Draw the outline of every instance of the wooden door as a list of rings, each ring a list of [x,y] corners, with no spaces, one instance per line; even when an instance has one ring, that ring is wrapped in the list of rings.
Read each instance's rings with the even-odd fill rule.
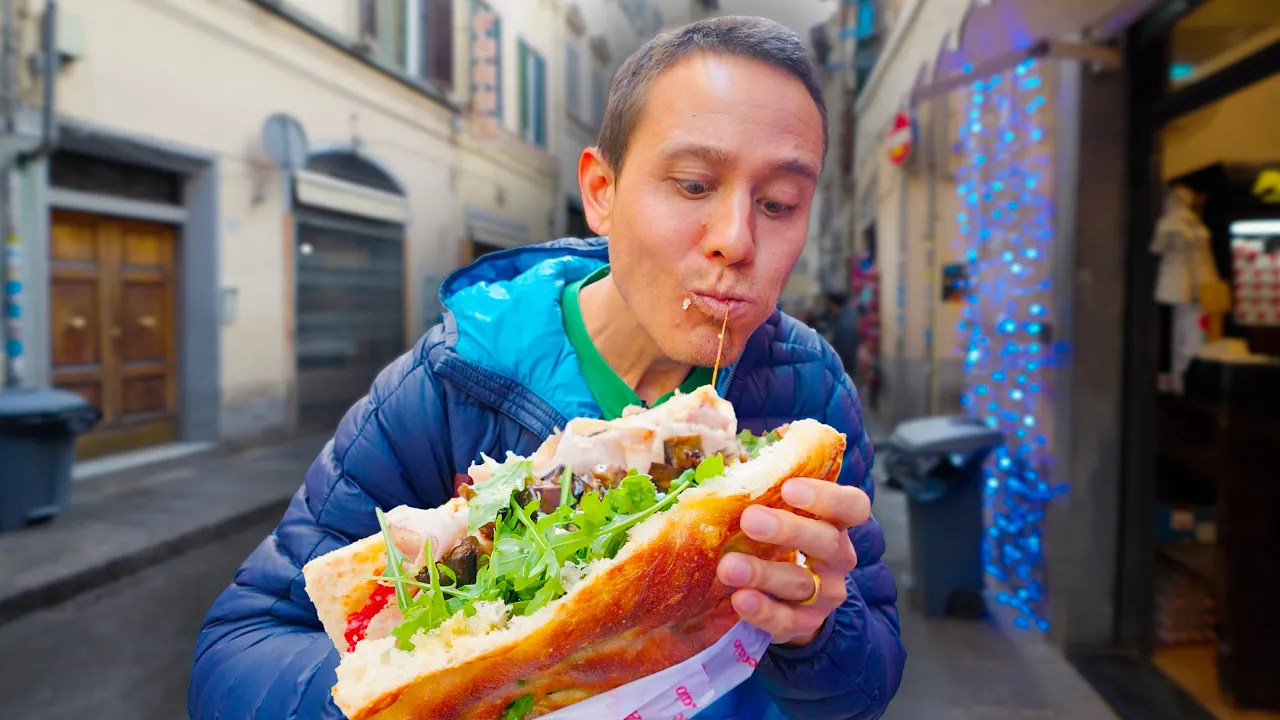
[[[79,442],[78,457],[92,457],[175,440],[178,402],[176,380],[174,290],[175,233],[170,226],[84,214],[55,211],[51,223],[51,324],[53,385],[79,393],[103,412],[102,422]]]

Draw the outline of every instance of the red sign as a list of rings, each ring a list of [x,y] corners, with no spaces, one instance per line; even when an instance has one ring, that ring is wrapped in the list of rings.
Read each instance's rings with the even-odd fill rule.
[[[499,43],[501,43],[500,20],[496,13],[481,0],[475,0],[472,16],[472,78],[471,82],[473,121],[473,131],[478,137],[488,138],[497,134],[500,122],[500,98],[501,88]]]
[[[890,161],[896,166],[902,166],[910,156],[915,140],[915,124],[909,113],[902,111],[895,116],[892,129],[889,136],[889,151]]]

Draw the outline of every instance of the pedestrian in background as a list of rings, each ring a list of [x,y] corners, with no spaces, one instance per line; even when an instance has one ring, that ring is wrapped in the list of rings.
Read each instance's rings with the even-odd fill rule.
[[[851,375],[855,374],[858,366],[858,355],[860,335],[859,328],[860,318],[856,305],[849,296],[839,293],[828,294],[828,304],[832,317],[830,328],[830,341],[840,358],[847,373]]]

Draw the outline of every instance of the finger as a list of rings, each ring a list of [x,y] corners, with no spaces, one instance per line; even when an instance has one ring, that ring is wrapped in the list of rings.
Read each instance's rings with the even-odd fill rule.
[[[796,634],[797,612],[796,607],[773,599],[754,589],[740,589],[732,595],[731,602],[740,617],[753,625],[774,635],[775,640],[787,640]]]
[[[825,620],[826,612],[818,609],[792,605],[772,599],[756,590],[742,589],[733,594],[731,602],[739,616],[744,620],[772,635],[774,643],[788,643],[798,638],[809,638],[814,636]]]
[[[870,518],[871,510],[870,500],[866,493],[859,488],[807,478],[793,478],[783,485],[781,493],[784,501],[797,509],[804,510],[832,524],[845,529],[862,525]]]
[[[751,539],[796,550],[804,554],[811,565],[818,564],[842,575],[856,567],[856,554],[846,531],[824,521],[801,517],[789,511],[773,509],[763,506],[750,506],[744,511],[741,521],[742,530]]]
[[[732,588],[750,588],[758,590],[780,600],[795,602],[807,601],[817,590],[813,576],[803,567],[794,563],[780,562],[771,562],[740,553],[729,553],[722,558],[717,569],[717,576],[721,583]]]

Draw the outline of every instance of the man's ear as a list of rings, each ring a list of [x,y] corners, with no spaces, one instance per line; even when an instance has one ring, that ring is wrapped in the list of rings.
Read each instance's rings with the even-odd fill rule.
[[[610,235],[612,208],[615,194],[616,180],[613,170],[597,147],[588,147],[583,150],[579,162],[578,174],[585,215],[589,227],[598,235],[604,237]]]

